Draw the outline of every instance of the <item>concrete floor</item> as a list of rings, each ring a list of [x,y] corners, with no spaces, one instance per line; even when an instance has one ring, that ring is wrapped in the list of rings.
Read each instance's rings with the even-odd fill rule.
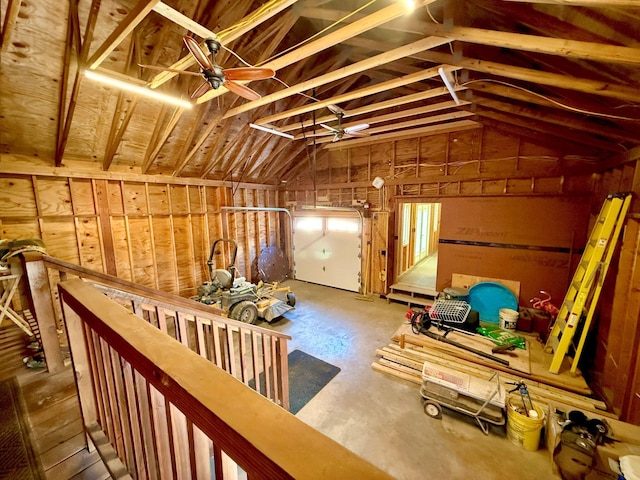
[[[376,358],[375,350],[390,343],[391,336],[405,320],[406,305],[394,303],[376,297],[373,301],[358,300],[355,293],[292,280],[285,283],[291,286],[297,298],[297,307],[269,327],[291,335],[290,351],[298,349],[340,367],[342,371],[298,413],[297,417],[400,480],[446,479],[451,480],[492,480],[504,479],[533,480],[560,478],[553,475],[549,453],[544,449],[532,453],[512,443],[506,438],[504,427],[494,427],[486,437],[471,418],[447,410],[440,421],[424,415],[418,386],[372,371],[371,364]]]

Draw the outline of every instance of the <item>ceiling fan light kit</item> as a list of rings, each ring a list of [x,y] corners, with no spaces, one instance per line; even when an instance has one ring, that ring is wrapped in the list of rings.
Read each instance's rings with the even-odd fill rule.
[[[451,77],[450,73],[445,71],[441,66],[438,70],[438,72],[444,83],[446,87],[453,99],[456,105],[460,105],[460,101],[454,89],[453,85],[456,81]]]
[[[249,123],[249,126],[252,128],[263,131],[269,133],[281,136],[285,138],[292,139],[295,137],[292,135],[278,130],[274,127],[270,125],[258,125],[253,123]]]
[[[193,107],[192,102],[156,91],[142,85],[137,85],[91,70],[85,70],[85,76],[90,79],[110,86],[158,100],[180,107],[189,109]]]

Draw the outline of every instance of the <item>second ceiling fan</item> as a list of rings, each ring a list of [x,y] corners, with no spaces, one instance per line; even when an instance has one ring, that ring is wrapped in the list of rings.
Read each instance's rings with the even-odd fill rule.
[[[326,107],[336,115],[338,123],[337,127],[333,127],[320,122],[320,125],[331,133],[325,133],[315,134],[318,136],[333,134],[333,138],[332,142],[336,142],[339,141],[345,137],[361,137],[368,136],[368,133],[362,131],[369,128],[369,124],[364,123],[342,128],[342,120],[345,115],[345,111],[335,105],[330,105]]]

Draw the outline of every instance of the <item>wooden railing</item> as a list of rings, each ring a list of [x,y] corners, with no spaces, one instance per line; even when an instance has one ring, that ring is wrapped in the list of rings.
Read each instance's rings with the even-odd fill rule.
[[[52,257],[36,254],[27,260],[26,269],[30,284],[50,284],[48,279],[37,279],[36,275],[47,275],[47,269],[53,277],[53,284],[72,276],[79,277],[92,282],[109,297],[198,354],[229,373],[242,382],[284,408],[289,409],[287,345],[290,336],[263,328],[229,319],[220,315],[221,311],[189,299],[162,292],[105,274],[87,269]],[[52,313],[35,312],[38,318]],[[40,299],[47,293],[44,287],[39,293]],[[43,263],[44,267],[34,268],[38,261]],[[50,360],[45,349],[45,356]]]
[[[205,358],[108,298],[87,282],[77,279],[63,282],[58,285],[71,350],[83,417],[87,432],[100,452],[113,478],[161,479],[170,478],[212,479],[223,480],[240,478],[245,471],[247,479],[388,479],[392,478],[240,382]]]

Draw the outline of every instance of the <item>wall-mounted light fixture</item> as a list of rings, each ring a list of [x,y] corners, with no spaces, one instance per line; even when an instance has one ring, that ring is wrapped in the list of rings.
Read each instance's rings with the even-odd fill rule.
[[[138,85],[92,70],[85,70],[85,76],[90,79],[98,82],[124,90],[181,107],[189,109],[193,107],[192,102],[159,92],[142,85]]]
[[[276,128],[272,126],[267,124],[265,125],[257,125],[253,123],[249,123],[249,126],[255,129],[257,129],[266,132],[284,137],[289,139],[293,139],[294,137],[293,135],[277,130]]]

